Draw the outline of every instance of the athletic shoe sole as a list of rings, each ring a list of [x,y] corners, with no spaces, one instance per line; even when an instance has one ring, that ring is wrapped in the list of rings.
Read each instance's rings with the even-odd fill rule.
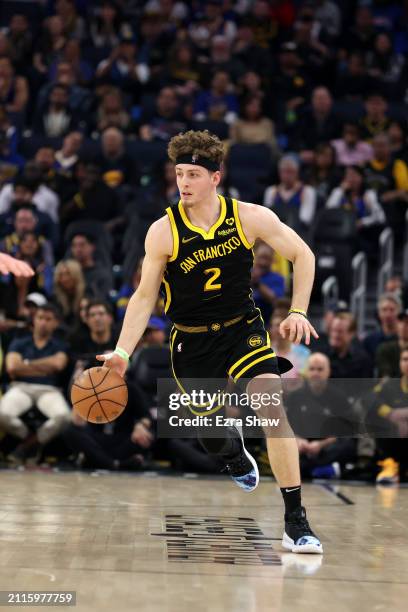
[[[323,547],[315,544],[301,545],[295,545],[294,541],[284,532],[281,544],[283,548],[290,551],[294,553],[323,554]]]
[[[256,483],[254,487],[250,490],[246,489],[243,489],[245,492],[250,493],[254,491],[257,487],[259,483],[259,472],[257,464],[255,460],[252,456],[247,450],[245,446],[244,439],[241,426],[234,423],[234,426],[238,432],[240,436],[243,447],[244,453],[251,463],[256,474]]]

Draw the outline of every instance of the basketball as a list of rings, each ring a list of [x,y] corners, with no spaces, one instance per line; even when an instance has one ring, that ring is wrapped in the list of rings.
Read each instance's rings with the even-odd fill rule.
[[[127,386],[122,377],[115,371],[109,368],[103,367],[93,367],[83,372],[81,376],[76,379],[71,388],[71,400],[73,408],[83,419],[92,423],[101,424],[107,423],[112,421],[119,417],[126,407],[128,399],[128,393]]]

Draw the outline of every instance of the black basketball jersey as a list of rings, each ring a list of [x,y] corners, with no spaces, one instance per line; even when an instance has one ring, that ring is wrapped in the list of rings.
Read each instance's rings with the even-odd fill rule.
[[[253,260],[253,251],[243,232],[238,213],[238,201],[218,195],[220,202],[220,214],[218,219],[208,232],[191,224],[181,202],[166,209],[170,221],[173,238],[173,253],[167,264],[163,280],[166,298],[165,303],[165,312],[173,322],[188,325],[208,324],[215,321],[225,321],[250,311],[254,308],[250,283]]]

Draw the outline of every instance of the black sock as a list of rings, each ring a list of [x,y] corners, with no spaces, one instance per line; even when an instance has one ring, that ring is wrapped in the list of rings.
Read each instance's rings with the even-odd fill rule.
[[[289,514],[301,507],[301,485],[295,487],[288,487],[280,488],[283,498],[285,506],[285,514]]]

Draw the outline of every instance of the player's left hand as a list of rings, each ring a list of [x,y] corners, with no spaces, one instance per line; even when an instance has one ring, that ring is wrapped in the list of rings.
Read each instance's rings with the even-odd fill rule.
[[[311,334],[315,339],[319,338],[317,332],[307,318],[302,315],[295,313],[291,313],[280,323],[279,330],[280,333],[283,338],[288,338],[292,343],[298,344],[301,342],[303,337],[305,337],[305,344],[309,346]]]

